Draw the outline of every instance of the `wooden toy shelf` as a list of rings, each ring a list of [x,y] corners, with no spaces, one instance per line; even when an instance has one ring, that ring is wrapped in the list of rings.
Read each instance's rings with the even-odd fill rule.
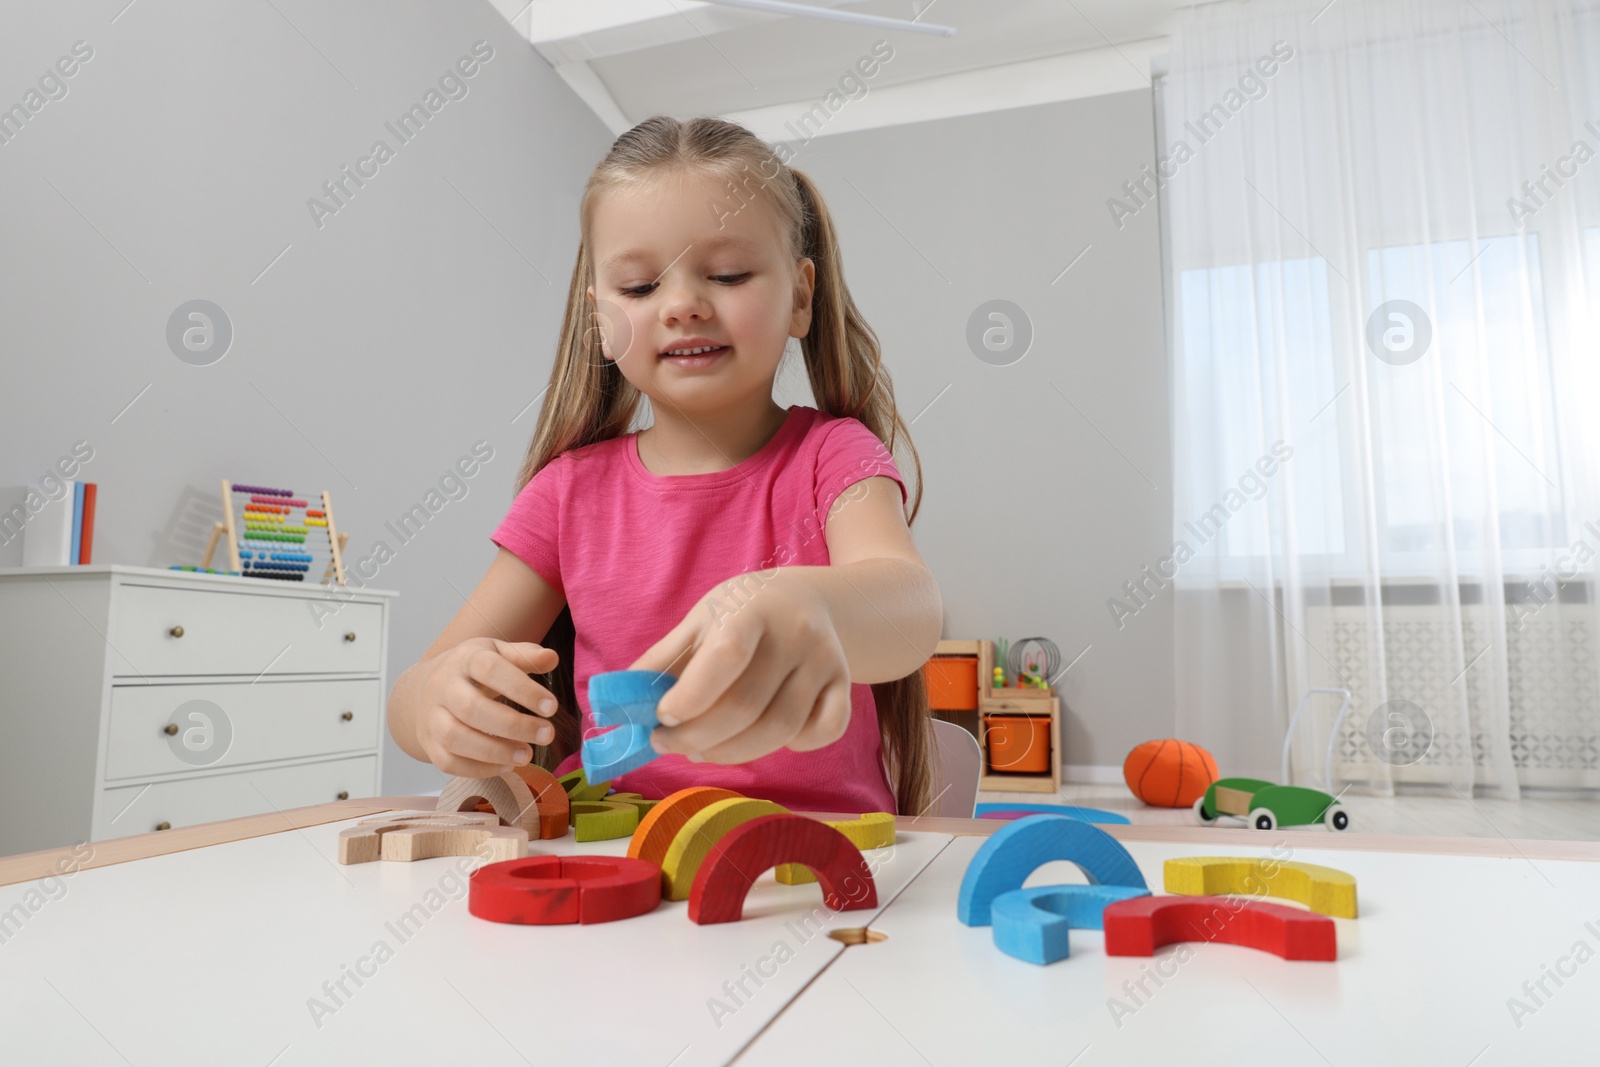
[[[934,717],[960,725],[976,736],[983,760],[979,788],[988,791],[1055,793],[1061,787],[1061,733],[1059,699],[1051,688],[993,687],[994,645],[989,639],[940,641],[927,669],[930,704]],[[975,679],[967,682],[968,660],[975,669]],[[1006,770],[1010,763],[1027,766],[1028,770]],[[1047,745],[1048,752],[1040,754],[1037,745]]]

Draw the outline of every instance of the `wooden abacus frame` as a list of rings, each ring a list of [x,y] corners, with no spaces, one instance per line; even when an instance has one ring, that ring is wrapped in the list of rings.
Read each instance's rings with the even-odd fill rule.
[[[221,490],[224,520],[215,523],[201,565],[202,569],[209,569],[219,541],[226,534],[231,569],[242,575],[244,570],[239,547],[239,536],[234,517],[233,487],[229,479],[221,479]],[[348,533],[337,532],[329,492],[321,491],[320,497],[329,539],[330,559],[319,582],[327,585],[332,577],[340,587],[346,585],[341,553],[348,541]]]

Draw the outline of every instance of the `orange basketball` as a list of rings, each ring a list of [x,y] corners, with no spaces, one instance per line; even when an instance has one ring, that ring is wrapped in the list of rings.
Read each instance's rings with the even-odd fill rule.
[[[1134,748],[1125,761],[1123,769],[1125,781],[1133,794],[1148,805],[1178,808],[1191,806],[1219,776],[1216,762],[1210,753],[1198,746],[1182,740],[1166,739],[1148,741]]]

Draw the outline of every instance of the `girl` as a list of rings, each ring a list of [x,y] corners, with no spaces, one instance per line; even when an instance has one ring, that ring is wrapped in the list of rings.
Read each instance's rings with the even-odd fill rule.
[[[929,804],[929,729],[921,669],[940,637],[940,592],[909,537],[906,490],[891,452],[902,437],[918,472],[914,519],[921,493],[920,467],[875,340],[848,293],[831,219],[815,186],[745,128],[718,119],[656,116],[620,136],[587,182],[580,208],[580,243],[549,388],[509,513],[491,537],[501,550],[470,599],[423,657],[397,680],[388,702],[390,729],[402,750],[455,776],[491,776],[533,759],[561,773],[579,764],[579,737],[592,727],[586,681],[595,673],[626,668],[669,672],[679,679],[659,703],[655,761],[614,780],[615,788],[657,798],[689,785],[712,784],[809,812],[923,812]],[[771,395],[788,337],[798,338],[817,407],[778,407]],[[651,425],[629,434],[643,395],[650,399]]]

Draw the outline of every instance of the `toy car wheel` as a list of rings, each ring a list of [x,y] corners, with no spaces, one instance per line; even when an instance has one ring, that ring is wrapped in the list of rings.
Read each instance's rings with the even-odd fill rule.
[[[1198,822],[1202,825],[1212,825],[1215,821],[1215,816],[1207,816],[1204,806],[1205,797],[1203,795],[1193,803],[1192,809]]]
[[[1323,820],[1328,829],[1341,832],[1347,829],[1350,821],[1347,811],[1340,805],[1335,804],[1329,807],[1324,814]]]
[[[1249,813],[1248,822],[1251,827],[1258,830],[1274,830],[1277,826],[1277,820],[1275,815],[1269,808],[1256,808]]]

